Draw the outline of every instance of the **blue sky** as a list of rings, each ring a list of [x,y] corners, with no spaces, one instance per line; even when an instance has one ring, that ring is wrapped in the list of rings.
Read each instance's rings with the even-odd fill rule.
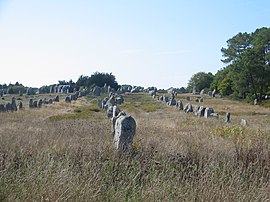
[[[192,75],[200,71],[215,73],[225,65],[221,62],[222,56],[220,49],[226,46],[227,40],[240,32],[254,32],[257,28],[270,26],[270,0],[189,0],[71,0],[0,0],[0,83],[14,83],[18,81],[24,85],[38,87],[55,83],[59,80],[71,80],[76,81],[80,75],[90,75],[96,71],[114,74],[119,84],[139,85],[144,87],[153,86],[163,88],[187,86],[188,81]]]

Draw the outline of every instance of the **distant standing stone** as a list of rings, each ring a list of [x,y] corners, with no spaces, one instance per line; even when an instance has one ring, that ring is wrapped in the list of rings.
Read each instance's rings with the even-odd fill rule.
[[[245,126],[247,125],[247,121],[245,119],[241,119],[240,121],[240,125]]]
[[[225,116],[225,121],[226,123],[230,123],[230,116],[231,116],[229,112],[227,112]]]

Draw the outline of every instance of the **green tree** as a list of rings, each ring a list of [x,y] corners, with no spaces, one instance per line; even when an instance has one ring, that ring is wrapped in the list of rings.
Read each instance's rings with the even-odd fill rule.
[[[221,50],[225,59],[221,60],[230,66],[230,78],[233,90],[236,95],[237,93],[239,97],[245,98],[249,94],[253,94],[259,101],[262,97],[262,95],[266,93],[268,88],[270,84],[270,28],[261,28],[250,34],[246,33],[240,33],[235,36],[227,41],[227,48],[222,48]]]
[[[212,73],[199,72],[195,74],[191,77],[191,78],[188,83],[188,89],[193,89],[194,87],[197,91],[201,91],[203,89],[209,89],[211,84],[213,81],[214,77]]]
[[[115,89],[115,91],[118,87],[118,84],[115,77],[112,73],[106,73],[94,72],[90,77],[81,75],[77,81],[76,84],[77,88],[80,88],[81,86],[86,87],[96,86],[103,87],[106,83],[106,85],[111,87]]]

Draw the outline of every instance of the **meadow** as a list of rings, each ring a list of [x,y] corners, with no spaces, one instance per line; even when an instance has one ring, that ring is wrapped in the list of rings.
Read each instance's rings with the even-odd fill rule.
[[[119,108],[136,118],[137,128],[132,151],[125,153],[120,153],[114,150],[112,143],[113,139],[110,119],[107,118],[105,111],[97,107],[97,98],[90,96],[85,97],[71,103],[60,102],[44,106],[40,109],[28,109],[26,96],[21,97],[26,106],[24,110],[11,113],[0,113],[0,201],[231,201],[270,201],[270,108],[263,107],[230,100],[205,96],[202,105],[214,108],[220,115],[220,119],[211,119],[199,118],[163,104],[144,93],[124,94],[125,102]],[[226,112],[231,112],[231,123],[225,123],[224,116]],[[247,119],[248,126],[240,126],[240,119]],[[175,99],[181,99],[185,103],[184,95],[180,94]],[[191,100],[196,99],[192,94]]]

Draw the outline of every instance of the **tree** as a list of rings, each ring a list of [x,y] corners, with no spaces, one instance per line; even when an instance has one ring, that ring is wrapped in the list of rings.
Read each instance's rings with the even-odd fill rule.
[[[210,73],[201,72],[197,72],[199,73],[194,74],[191,78],[188,83],[188,88],[191,89],[195,88],[197,91],[201,91],[203,89],[209,89],[212,82],[214,78],[213,74],[209,72]]]
[[[106,85],[111,87],[117,90],[118,86],[118,84],[115,77],[112,73],[106,73],[94,72],[90,77],[81,75],[78,80],[77,79],[76,85],[78,88],[82,86],[85,87],[89,87],[96,86],[103,87],[106,83]]]
[[[261,28],[250,34],[246,33],[240,33],[236,35],[232,38],[227,41],[227,48],[222,48],[221,50],[225,59],[221,60],[230,66],[230,78],[232,82],[234,91],[239,94],[239,97],[245,98],[249,94],[253,94],[256,99],[261,100],[262,96],[266,93],[268,88],[270,84],[270,28]]]

